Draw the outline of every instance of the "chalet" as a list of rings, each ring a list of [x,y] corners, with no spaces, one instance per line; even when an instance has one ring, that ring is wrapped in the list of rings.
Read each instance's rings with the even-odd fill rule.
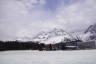
[[[96,41],[90,41],[86,42],[77,42],[77,45],[79,49],[96,49]]]

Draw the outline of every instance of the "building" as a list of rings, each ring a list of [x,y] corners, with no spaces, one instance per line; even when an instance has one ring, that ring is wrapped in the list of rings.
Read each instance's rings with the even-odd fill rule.
[[[77,45],[79,49],[96,49],[96,41],[90,41],[86,42],[77,42]]]

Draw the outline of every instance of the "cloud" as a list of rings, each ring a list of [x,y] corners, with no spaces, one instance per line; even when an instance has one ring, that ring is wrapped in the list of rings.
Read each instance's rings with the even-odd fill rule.
[[[43,1],[44,0],[40,0],[37,2],[32,1],[34,0],[28,0],[28,2],[30,5],[28,6],[31,6],[26,8],[26,3],[22,3],[26,1],[24,0],[20,1],[14,0],[0,0],[0,39],[3,40],[1,39],[5,40],[6,38],[6,40],[13,39],[17,37],[17,33],[23,31],[23,30],[27,30],[31,32],[31,31],[35,31],[35,28],[32,26],[29,25],[31,24],[35,24],[35,22],[39,20],[36,19],[43,15],[44,12],[40,10],[36,10],[38,9],[35,10],[35,8],[33,9],[34,6],[37,6],[33,4],[37,4],[38,3],[40,5],[44,4]],[[29,28],[31,27],[31,29]],[[32,11],[31,9],[32,8]]]
[[[31,9],[29,8],[34,8],[36,4],[37,5],[40,5],[41,6],[45,4],[45,0],[16,0],[19,2],[23,4],[26,8]]]
[[[96,9],[96,0],[79,0],[72,2],[72,0],[69,0],[73,3],[70,4],[66,3],[65,4],[63,0],[62,0],[63,2],[64,3],[60,3],[55,10],[55,13],[54,10],[51,10],[51,12],[44,7],[45,6],[47,1],[45,0],[0,0],[0,11],[1,9],[0,14],[0,36],[1,34],[0,39],[3,40],[7,40],[11,39],[12,40],[18,37],[23,37],[28,36],[26,37],[31,37],[42,31],[50,30],[51,29],[55,28],[59,27],[57,28],[62,28],[66,30],[68,32],[81,32],[85,30],[86,30],[87,27],[92,24],[96,22],[95,19],[96,21],[96,11],[95,13]],[[55,3],[53,7],[56,5]],[[53,2],[56,0],[52,1]],[[49,4],[50,6],[50,3]]]
[[[85,30],[90,24],[94,24],[92,23],[96,22],[95,20],[96,18],[95,19],[96,14],[95,10],[96,12],[96,1],[94,0],[86,0],[82,1],[84,0],[80,0],[76,2],[75,3],[68,6],[67,7],[63,5],[60,6],[56,14],[56,20],[54,20],[58,22],[57,23],[61,24],[64,28],[65,26],[65,30],[69,29],[67,30],[72,31],[73,31],[76,30],[74,31]]]

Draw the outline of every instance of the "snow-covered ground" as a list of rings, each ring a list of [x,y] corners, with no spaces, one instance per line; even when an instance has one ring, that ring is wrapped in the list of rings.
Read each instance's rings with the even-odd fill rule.
[[[24,51],[18,50],[20,51],[6,51],[0,52],[0,64],[96,64],[96,50],[83,50],[69,51],[38,51],[26,50],[22,50]]]

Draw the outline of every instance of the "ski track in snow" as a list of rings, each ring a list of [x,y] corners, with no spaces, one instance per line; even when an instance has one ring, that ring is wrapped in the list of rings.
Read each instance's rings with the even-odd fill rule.
[[[26,50],[21,50],[17,51],[4,51],[0,52],[0,64],[96,64],[96,50],[78,50],[74,51],[76,50],[72,51],[40,51]]]

